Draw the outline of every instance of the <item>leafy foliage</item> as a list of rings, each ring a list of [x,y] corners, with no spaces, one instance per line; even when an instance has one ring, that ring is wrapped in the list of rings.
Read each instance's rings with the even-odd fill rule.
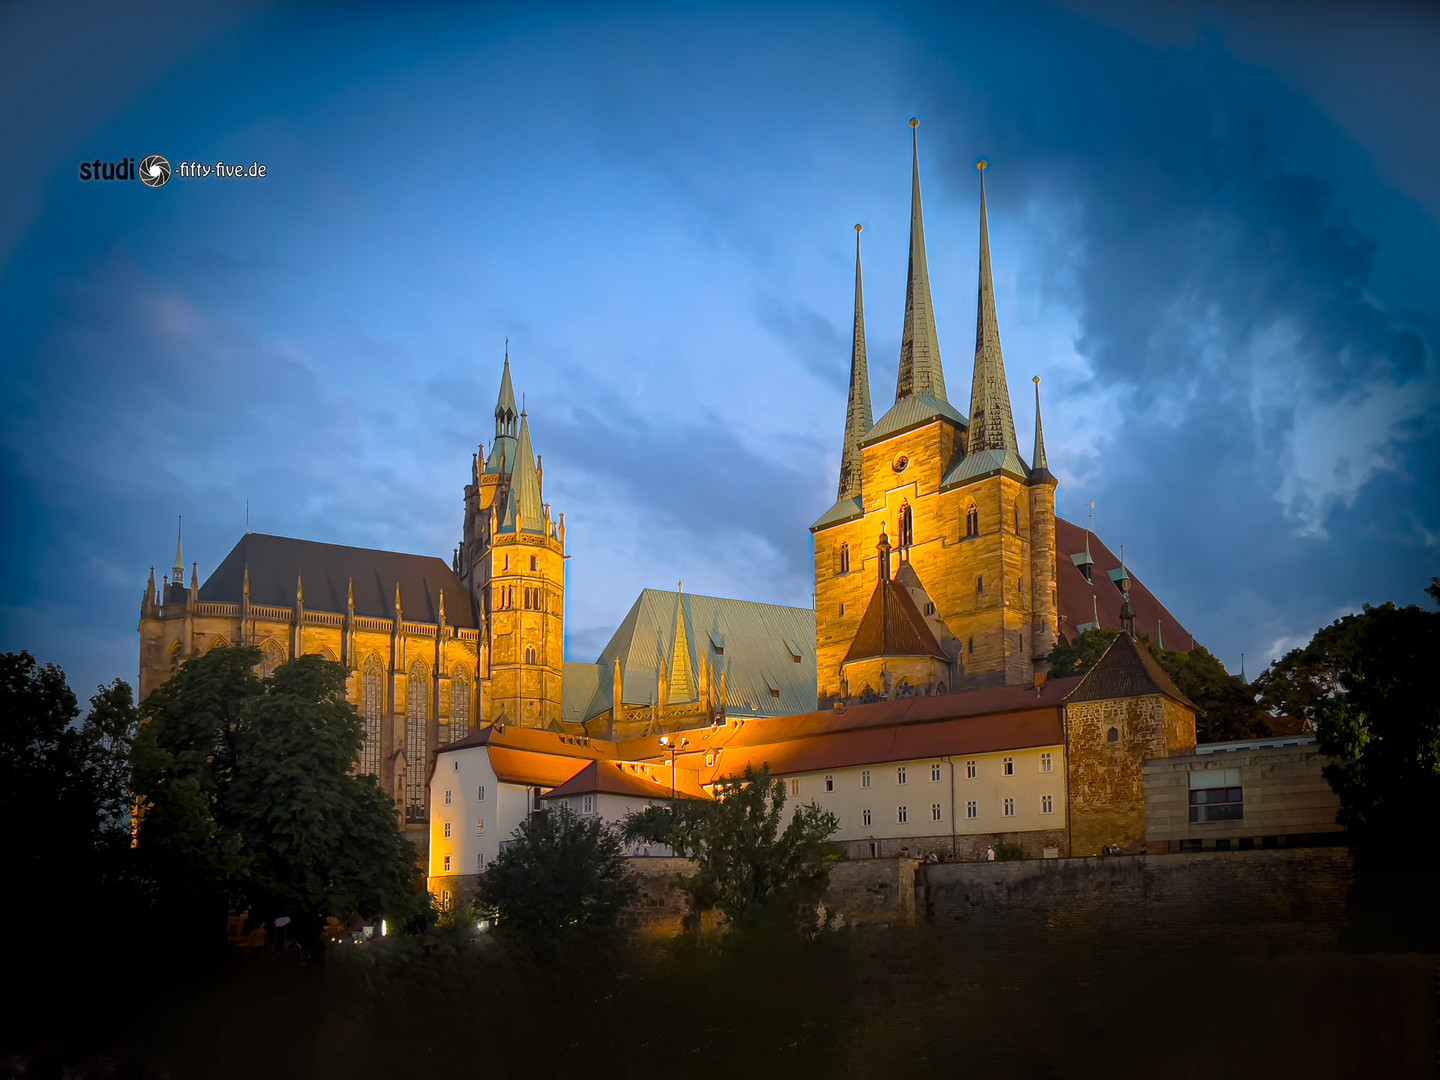
[[[221,648],[193,659],[144,703],[148,718],[135,747],[135,783],[141,809],[135,861],[159,902],[205,919],[226,906],[251,912],[252,921],[289,915],[299,941],[314,946],[327,916],[376,918],[383,912],[400,924],[409,920],[424,897],[413,888],[417,854],[400,831],[394,805],[372,776],[350,776],[363,739],[361,720],[345,698],[346,670],[315,655],[294,659],[263,681],[253,673],[261,654],[255,648]]]
[[[1105,652],[1118,634],[1118,631],[1097,628],[1082,632],[1072,643],[1055,645],[1050,654],[1049,677],[1060,678],[1081,675],[1089,671]]]
[[[627,869],[623,844],[617,829],[596,818],[580,818],[566,805],[527,817],[517,828],[512,839],[486,871],[477,896],[481,906],[498,914],[500,932],[512,935],[534,951],[547,951],[558,945],[612,926],[638,889]]]
[[[834,852],[828,838],[838,829],[838,817],[812,802],[798,807],[791,816],[784,813],[787,803],[783,779],[772,777],[767,768],[757,771],[748,766],[744,775],[718,781],[713,802],[688,801],[631,815],[624,824],[626,839],[668,844],[676,854],[697,861],[698,873],[681,877],[677,883],[689,893],[697,910],[719,909],[734,928],[764,924],[811,932],[816,927],[817,907],[828,885],[829,865],[826,858]]]
[[[1419,850],[1433,842],[1429,827],[1440,799],[1440,706],[1427,667],[1440,650],[1440,613],[1388,603],[1343,618],[1316,633],[1310,643],[1278,660],[1261,678],[1265,699],[1279,709],[1302,715],[1314,723],[1322,752],[1336,759],[1324,772],[1341,802],[1340,821],[1350,829],[1360,851]],[[1439,599],[1436,581],[1426,590]]]

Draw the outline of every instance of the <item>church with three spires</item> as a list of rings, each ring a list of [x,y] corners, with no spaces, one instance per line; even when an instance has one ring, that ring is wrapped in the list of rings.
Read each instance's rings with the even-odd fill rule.
[[[877,421],[872,417],[857,225],[853,341],[837,500],[814,522],[814,609],[645,588],[594,662],[564,656],[567,522],[544,497],[544,460],[535,454],[528,413],[517,406],[507,347],[489,446],[478,446],[464,493],[461,538],[450,560],[247,532],[202,585],[194,563],[187,573],[178,538],[174,571],[157,586],[153,567],[141,604],[140,698],[164,682],[190,657],[230,644],[259,646],[262,672],[311,652],[342,663],[351,671],[348,693],[366,725],[359,771],[376,774],[422,847],[429,841],[437,750],[511,741],[519,731],[549,756],[538,772],[509,777],[535,799],[599,757],[677,763],[675,746],[687,746],[696,785],[725,770],[724,745],[765,747],[765,761],[793,758],[822,716],[839,717],[853,705],[850,727],[887,723],[866,706],[935,697],[936,716],[974,712],[999,688],[1038,690],[1051,648],[1094,626],[1156,635],[1171,648],[1192,648],[1189,633],[1092,533],[1055,516],[1057,480],[1047,467],[1036,377],[1035,426],[1028,463],[1020,452],[1002,355],[981,167],[976,345],[968,416],[950,402],[943,373],[925,247],[917,140],[913,120],[910,252],[899,375],[894,403]],[[1131,756],[1185,741],[1182,722],[1133,743]],[[1149,689],[1169,681],[1133,656]]]

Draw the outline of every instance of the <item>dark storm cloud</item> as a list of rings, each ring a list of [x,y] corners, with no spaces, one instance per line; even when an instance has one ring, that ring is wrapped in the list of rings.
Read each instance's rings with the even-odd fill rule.
[[[769,294],[759,297],[757,304],[757,317],[760,324],[788,347],[790,354],[828,387],[845,387],[847,378],[851,343],[838,327],[824,316],[800,302],[788,302]]]

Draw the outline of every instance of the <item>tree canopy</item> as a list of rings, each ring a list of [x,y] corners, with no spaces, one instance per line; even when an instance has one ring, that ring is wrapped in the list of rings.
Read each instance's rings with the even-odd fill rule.
[[[581,818],[564,805],[525,818],[485,874],[477,897],[481,906],[498,914],[500,932],[511,934],[536,951],[546,951],[557,945],[611,927],[635,894],[638,886],[626,867],[625,854],[618,830],[597,818]]]
[[[422,900],[413,889],[417,854],[401,833],[394,805],[373,776],[351,776],[364,735],[360,718],[345,698],[346,668],[313,655],[285,663],[267,680],[254,674],[261,655],[255,648],[220,648],[193,659],[144,702],[147,716],[135,749],[135,786],[140,803],[135,864],[160,902],[205,918],[224,907],[250,911],[253,921],[288,914],[300,940],[314,945],[327,916],[376,918],[383,912],[404,923]]]
[[[689,892],[697,910],[719,909],[733,927],[744,928],[762,923],[806,931],[815,929],[817,907],[828,885],[830,841],[839,824],[837,816],[810,802],[787,814],[784,780],[771,776],[768,767],[757,771],[748,766],[744,774],[717,781],[714,802],[679,801],[630,815],[623,826],[627,839],[666,844],[678,855],[699,863],[694,875],[682,875],[677,884]]]
[[[1440,703],[1428,678],[1428,664],[1440,650],[1440,613],[1388,603],[1340,619],[1316,633],[1312,640],[1274,663],[1259,681],[1264,700],[1277,710],[1305,717],[1315,725],[1321,752],[1335,759],[1324,772],[1341,802],[1340,822],[1349,828],[1358,849],[1374,854],[1392,850],[1421,850],[1431,840],[1428,827],[1440,802]],[[1440,602],[1439,578],[1426,591]]]

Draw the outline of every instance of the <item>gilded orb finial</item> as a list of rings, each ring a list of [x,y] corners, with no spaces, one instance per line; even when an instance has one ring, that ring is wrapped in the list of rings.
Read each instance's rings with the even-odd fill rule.
[[[909,122],[909,125],[913,128],[918,127],[919,122],[918,118],[912,117]]]
[[[984,159],[980,159],[977,163],[977,169],[983,172],[987,168],[988,162]]]
[[[1038,386],[1041,380],[1040,376],[1037,375],[1033,377],[1033,382]]]
[[[854,230],[858,233],[857,234],[863,231],[863,226],[858,223],[854,226]]]

